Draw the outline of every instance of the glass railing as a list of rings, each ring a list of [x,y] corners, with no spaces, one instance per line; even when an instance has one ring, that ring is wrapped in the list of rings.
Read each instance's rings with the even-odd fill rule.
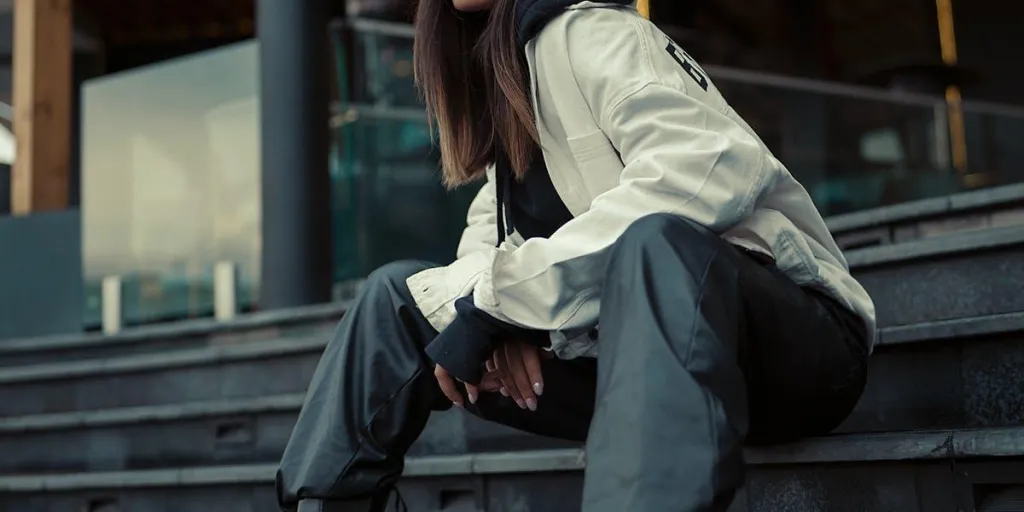
[[[805,185],[824,214],[829,215],[949,194],[972,187],[1024,180],[1022,146],[1012,142],[1020,139],[1024,116],[1009,107],[964,103],[969,168],[963,176],[952,168],[946,102],[940,98],[708,66],[707,70],[732,107],[749,122],[781,161]],[[357,67],[350,102],[382,108],[414,108],[418,106],[411,71],[412,28],[407,25],[369,20],[352,20],[336,30],[347,32],[354,61],[364,63]]]
[[[82,167],[83,263],[86,282],[85,324],[99,325],[108,290],[116,285],[124,325],[211,315],[216,311],[225,262],[231,264],[236,307],[243,310],[259,302],[260,253],[258,52],[256,42],[251,41],[91,81],[83,88]],[[1023,181],[1024,116],[996,106],[965,104],[966,144],[972,175],[990,177],[970,183],[951,170],[945,103],[939,99],[712,68],[708,70],[727,98],[807,187],[822,211],[831,214],[945,194],[970,186]],[[332,107],[330,167],[334,234],[335,280],[344,289],[387,261],[409,258],[446,262],[452,259],[475,186],[446,192],[438,180],[438,155],[413,84],[410,26],[358,20],[332,29],[339,99]]]
[[[350,107],[334,117],[332,162],[335,279],[340,283],[359,279],[387,261],[412,258],[443,263],[452,260],[465,220],[465,212],[477,187],[465,187],[450,193],[442,187],[436,170],[439,156],[431,139],[423,110],[414,109],[392,109]]]
[[[936,98],[909,96],[898,97],[886,92],[722,69],[708,68],[717,85],[733,107],[754,129],[773,152],[805,186],[822,212],[830,215],[955,192],[959,186],[950,164],[944,102]]]
[[[83,262],[86,296],[84,314],[86,327],[98,327],[116,303],[119,326],[214,315],[217,309],[218,269],[227,263],[236,267],[232,293],[240,311],[258,304],[260,267],[260,164],[257,42],[251,41],[87,82],[83,90]],[[408,258],[444,262],[452,260],[475,187],[450,192],[441,187],[437,170],[438,157],[423,112],[410,88],[389,90],[388,85],[368,83],[338,93],[345,101],[343,110],[335,106],[330,125],[332,140],[330,159],[335,280],[342,291],[385,262]],[[337,38],[334,42],[339,83],[349,83],[345,72],[373,68],[369,75],[402,76],[401,64],[410,57],[381,44],[361,48],[361,56],[378,55],[348,62]],[[376,98],[372,106],[358,107],[350,98]]]
[[[1020,182],[1024,181],[1024,108],[1020,108],[976,102],[966,102],[964,106],[964,132],[966,140],[966,151],[968,167],[978,185],[993,185]]]
[[[110,297],[104,297],[104,283],[118,285],[120,321],[125,325],[212,315],[214,307],[214,267],[226,260],[237,267],[237,301],[247,306],[258,295],[260,252],[260,193],[258,67],[257,45],[252,41],[88,81],[82,89],[82,183],[83,267],[86,293],[84,320],[87,327],[99,325],[106,301],[110,312]]]
[[[427,124],[426,114],[412,84],[412,50],[408,25],[359,20],[354,27],[334,24],[332,32],[337,65],[340,101],[333,106],[331,122],[334,140],[331,170],[334,187],[335,273],[341,296],[354,289],[346,283],[357,282],[375,268],[389,261],[412,258],[443,263],[452,260],[465,222],[465,213],[479,185],[448,191],[441,186],[438,172],[439,154]]]

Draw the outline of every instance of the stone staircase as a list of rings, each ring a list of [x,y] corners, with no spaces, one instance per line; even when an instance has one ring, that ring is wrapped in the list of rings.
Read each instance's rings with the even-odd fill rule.
[[[271,480],[318,356],[344,308],[343,304],[247,316],[228,324],[203,321],[139,329],[109,337],[81,336],[0,342],[0,511],[30,512],[276,511]],[[748,450],[749,481],[731,512],[904,511],[939,512],[1024,510],[1024,391],[1024,228],[988,226],[864,245],[847,252],[852,268],[877,301],[880,332],[866,393],[855,411],[834,435],[785,446]],[[434,416],[410,456],[401,491],[411,511],[577,511],[585,461],[579,446],[527,435],[453,411]],[[932,221],[948,212],[921,217],[876,216],[876,225],[847,223],[841,234]]]

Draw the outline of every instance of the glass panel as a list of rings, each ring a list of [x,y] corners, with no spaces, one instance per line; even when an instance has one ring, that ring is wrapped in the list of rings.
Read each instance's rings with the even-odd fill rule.
[[[382,264],[399,259],[415,259],[446,263],[452,261],[465,221],[465,213],[479,185],[448,192],[441,186],[437,172],[439,156],[432,142],[423,112],[413,112],[377,109],[349,110],[346,117],[355,118],[334,129],[335,149],[332,153],[333,212],[336,281],[343,283],[361,278]]]
[[[944,141],[937,133],[937,128],[944,130],[944,117],[936,115],[936,104],[912,104],[867,97],[841,96],[815,91],[744,82],[722,78],[715,83],[732,106],[752,127],[776,156],[807,189],[822,212],[829,215],[954,192],[960,186],[948,166]]]
[[[1024,181],[1024,142],[1024,111],[1004,106],[992,106],[964,103],[964,119],[969,171],[973,174],[986,175],[985,183],[1001,184],[1014,183]]]
[[[87,295],[85,313],[87,326],[99,323],[100,282],[104,276],[121,275],[124,282],[124,312],[126,324],[209,315],[212,310],[212,268],[217,261],[228,260],[239,264],[241,304],[250,305],[258,293],[260,250],[258,64],[257,43],[250,41],[128,72],[90,80],[83,88],[82,141],[83,253]]]
[[[420,107],[422,104],[414,85],[412,58],[412,38],[408,35],[370,32],[359,29],[350,32],[352,44],[351,56],[353,68],[351,96],[348,101],[359,104],[384,105],[394,107]],[[368,30],[378,28],[376,24],[365,23],[364,27]]]
[[[438,172],[439,154],[431,138],[422,104],[415,89],[412,74],[412,47],[408,26],[361,21],[359,25],[370,30],[334,30],[334,44],[338,65],[341,106],[333,119],[331,167],[334,239],[335,281],[340,284],[337,294],[343,296],[362,278],[384,263],[402,259],[414,259],[445,263],[452,261],[465,223],[465,212],[480,185],[462,187],[450,193],[441,186]],[[346,33],[352,43],[347,52],[341,42]]]
[[[724,69],[708,69],[716,84],[735,110],[743,116],[776,155],[807,188],[823,213],[834,214],[956,192],[962,188],[960,181],[950,168],[943,102],[939,99],[898,97],[885,91],[792,79]],[[414,87],[410,64],[412,44],[409,28],[405,25],[356,20],[347,29],[353,43],[353,66],[351,103],[409,109],[421,108]]]

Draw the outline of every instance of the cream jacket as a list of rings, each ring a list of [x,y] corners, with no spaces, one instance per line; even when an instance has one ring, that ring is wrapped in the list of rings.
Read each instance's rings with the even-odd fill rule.
[[[470,208],[468,222],[454,264],[421,272],[407,280],[418,307],[436,329],[443,330],[455,317],[454,300],[473,294],[475,305],[499,319],[525,327],[551,331],[551,349],[560,357],[596,356],[599,344],[585,333],[598,325],[603,270],[611,247],[633,221],[652,213],[671,212],[708,227],[735,245],[772,255],[778,267],[797,284],[820,289],[862,317],[871,333],[875,332],[874,305],[865,290],[849,273],[848,266],[806,191],[722,97],[705,72],[659,29],[628,6],[582,2],[549,23],[526,47],[541,147],[554,188],[575,218],[549,238],[524,240],[515,233],[496,248],[496,205],[492,171]]]

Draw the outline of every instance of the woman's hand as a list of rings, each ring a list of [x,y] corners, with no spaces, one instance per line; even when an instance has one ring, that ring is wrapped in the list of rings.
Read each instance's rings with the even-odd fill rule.
[[[479,385],[465,384],[467,394],[471,403],[475,403],[481,391],[486,392],[500,391],[515,401],[521,408],[533,411],[537,409],[537,397],[543,393],[543,380],[540,363],[541,357],[540,349],[528,343],[510,340],[503,343],[494,351],[490,360],[486,362],[487,372]],[[442,391],[456,406],[464,407],[463,398],[458,389],[458,384],[448,371],[436,364],[434,374]]]
[[[455,378],[450,375],[449,372],[439,365],[435,365],[434,374],[442,391],[449,400],[455,405],[459,407],[464,407],[463,398],[458,389],[458,384]],[[484,376],[478,387],[464,382],[470,402],[475,403],[479,395],[480,391],[490,392],[491,391],[497,391],[503,387],[498,374],[492,368],[492,363],[489,359],[487,366],[488,371]]]
[[[495,350],[488,364],[488,375],[495,374],[500,384],[501,392],[515,401],[521,408],[535,411],[537,407],[537,399],[543,392],[543,380],[540,361],[541,361],[540,349],[531,344],[514,340],[510,340],[505,342]]]

